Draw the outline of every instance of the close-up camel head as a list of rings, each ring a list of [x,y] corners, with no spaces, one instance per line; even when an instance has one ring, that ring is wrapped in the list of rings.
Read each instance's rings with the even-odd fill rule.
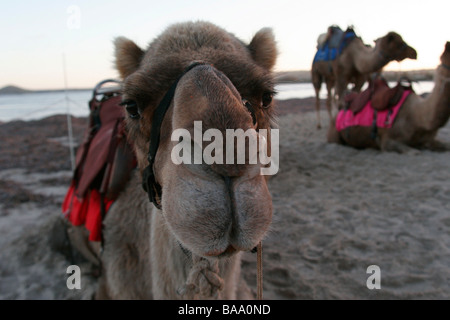
[[[383,37],[382,37],[375,40],[376,46],[380,48],[380,54],[384,56],[385,59],[394,60],[399,62],[407,58],[412,59],[417,59],[417,54],[416,50],[407,44],[398,33],[394,32],[390,32]]]
[[[168,108],[161,122],[159,144],[153,166],[155,181],[161,188],[161,212],[169,230],[183,247],[201,257],[222,257],[229,256],[238,251],[249,251],[259,243],[269,228],[272,216],[272,202],[265,177],[259,173],[263,164],[237,163],[174,163],[172,156],[174,149],[180,141],[171,139],[174,130],[182,129],[193,137],[198,133],[194,122],[201,122],[201,135],[213,128],[224,134],[224,146],[226,129],[258,130],[263,129],[270,130],[273,114],[272,100],[274,85],[271,70],[275,64],[277,52],[273,32],[266,28],[258,31],[248,45],[222,29],[206,22],[174,24],[151,43],[145,52],[133,42],[123,37],[116,39],[116,65],[123,80],[123,103],[127,111],[127,124],[130,140],[134,145],[141,174],[150,163],[147,157],[151,135],[152,123],[157,115],[156,109],[172,86],[173,94],[165,98]],[[209,147],[205,140],[199,144],[204,152]],[[243,152],[233,143],[235,156]],[[194,137],[189,143],[195,149]],[[267,143],[270,150],[270,134]]]

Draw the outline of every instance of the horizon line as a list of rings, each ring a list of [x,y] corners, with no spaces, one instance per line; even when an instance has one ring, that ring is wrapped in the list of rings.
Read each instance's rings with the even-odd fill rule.
[[[6,84],[0,87],[0,94],[2,94],[1,91],[7,88],[11,87],[15,89],[22,90],[26,93],[50,91],[62,91],[66,90],[70,91],[77,90],[81,91],[84,90],[91,90],[96,86],[76,87],[64,88],[63,86],[58,88],[52,87],[54,88],[50,88],[30,89],[19,85],[13,84]],[[412,73],[417,72],[431,72],[436,70],[432,68],[419,68],[415,69],[393,70],[386,70],[382,73],[390,74],[394,74],[410,72]],[[288,70],[276,71],[272,72],[276,75],[280,75],[284,74],[285,75],[291,73],[303,73],[310,74],[311,70],[305,69],[294,69],[292,70]],[[290,81],[294,83],[303,82],[311,82],[307,79],[300,79],[297,81]]]

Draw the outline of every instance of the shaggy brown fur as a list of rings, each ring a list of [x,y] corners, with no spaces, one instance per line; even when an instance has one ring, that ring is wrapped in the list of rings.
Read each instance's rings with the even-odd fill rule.
[[[97,298],[144,298],[167,299],[194,298],[251,298],[250,292],[240,276],[240,254],[253,248],[264,236],[271,222],[272,210],[271,199],[265,178],[259,174],[260,165],[174,165],[170,157],[175,142],[169,140],[174,129],[183,128],[193,132],[193,121],[203,121],[203,131],[209,128],[226,129],[254,129],[251,115],[243,105],[242,99],[248,100],[255,110],[257,121],[256,129],[270,129],[273,109],[270,103],[274,85],[271,70],[275,64],[277,50],[271,29],[263,29],[257,33],[248,46],[231,34],[212,24],[204,22],[189,22],[171,26],[151,43],[145,53],[129,40],[122,38],[116,40],[116,65],[124,80],[123,99],[137,103],[140,119],[127,118],[129,136],[135,147],[140,172],[148,165],[146,156],[148,151],[151,123],[153,112],[172,83],[193,61],[201,61],[208,64],[196,67],[183,76],[178,84],[174,98],[161,126],[161,140],[154,167],[156,178],[162,187],[162,211],[153,208],[141,187],[141,175],[134,176],[109,212],[105,221],[105,247],[101,258],[104,270]]]
[[[373,147],[388,151],[407,152],[417,152],[414,148],[424,148],[439,151],[450,150],[450,146],[435,140],[438,130],[446,124],[450,116],[450,42],[446,42],[445,50],[441,57],[441,64],[436,68],[435,82],[435,86],[432,92],[425,99],[412,92],[408,97],[400,110],[394,123],[391,129],[385,129],[379,130],[377,139],[371,139],[371,128],[363,127],[356,127],[347,129],[339,133],[335,128],[335,119],[331,124],[328,134],[328,141],[331,142],[347,144],[354,147],[361,148]]]

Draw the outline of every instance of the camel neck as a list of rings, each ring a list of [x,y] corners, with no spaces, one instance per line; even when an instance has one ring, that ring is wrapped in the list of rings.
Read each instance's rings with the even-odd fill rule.
[[[450,70],[450,65],[447,65],[443,63],[441,63],[441,66],[448,70]]]
[[[424,99],[423,107],[426,108],[430,115],[430,122],[427,127],[432,130],[436,130],[440,128],[446,124],[450,116],[450,68],[442,63],[436,70],[435,81],[435,85],[433,91]]]
[[[374,50],[375,52],[378,56],[378,61],[375,61],[376,66],[376,70],[378,70],[382,68],[388,64],[389,62],[393,60],[387,53],[380,49],[375,48]]]
[[[435,87],[432,93],[436,93],[439,97],[440,96],[444,98],[450,96],[449,83],[450,85],[450,66],[446,65],[442,63],[437,69],[436,71],[435,80]]]
[[[376,46],[373,48],[368,48],[360,41],[359,43],[354,45],[354,55],[355,63],[356,67],[360,73],[370,73],[378,71],[384,67],[390,61],[390,57],[379,48]],[[357,41],[353,41],[353,43],[357,43]]]

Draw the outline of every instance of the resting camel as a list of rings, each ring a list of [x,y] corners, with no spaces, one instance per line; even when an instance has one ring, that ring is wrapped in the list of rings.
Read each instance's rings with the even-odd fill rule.
[[[213,127],[223,132],[227,129],[270,129],[272,124],[274,81],[271,71],[276,61],[277,51],[272,29],[262,28],[247,45],[221,28],[206,22],[187,22],[170,26],[144,50],[128,39],[120,37],[115,40],[116,66],[123,80],[123,103],[127,112],[126,122],[129,138],[135,149],[139,169],[109,211],[104,222],[104,247],[101,259],[103,269],[96,297],[118,299],[249,299],[253,296],[240,274],[242,252],[251,251],[264,237],[271,223],[272,203],[265,176],[260,174],[261,164],[175,164],[171,157],[172,148],[179,142],[170,140],[174,129],[185,129],[192,134],[195,121],[202,121],[203,131]],[[161,210],[152,204],[142,187],[143,176],[148,165],[149,142],[157,108],[174,82],[176,87],[160,128],[160,139],[153,167],[155,181],[162,189],[156,200]]]
[[[352,40],[339,56],[334,60],[330,62],[320,61],[312,64],[312,80],[316,95],[317,128],[321,128],[320,115],[320,91],[322,82],[326,83],[328,94],[326,104],[330,120],[332,117],[332,99],[336,96],[340,104],[341,98],[349,83],[354,83],[353,91],[359,92],[371,73],[378,72],[391,61],[401,61],[407,58],[416,59],[417,55],[416,50],[406,44],[400,35],[394,32],[390,32],[382,38],[375,40],[375,47],[370,47],[364,44],[361,38],[358,37]],[[334,87],[334,96],[332,92]]]
[[[395,151],[401,153],[409,152],[414,153],[419,149],[430,149],[436,151],[441,151],[450,150],[450,146],[435,139],[438,130],[446,124],[450,116],[450,42],[446,42],[445,49],[440,58],[441,64],[437,67],[435,77],[435,85],[433,91],[424,98],[412,92],[407,96],[394,121],[391,128],[379,128],[377,136],[374,140],[371,136],[372,127],[362,127],[364,126],[351,127],[339,132],[336,129],[335,120],[331,123],[328,134],[328,141],[336,143],[344,144],[358,148],[372,147],[387,151]]]

